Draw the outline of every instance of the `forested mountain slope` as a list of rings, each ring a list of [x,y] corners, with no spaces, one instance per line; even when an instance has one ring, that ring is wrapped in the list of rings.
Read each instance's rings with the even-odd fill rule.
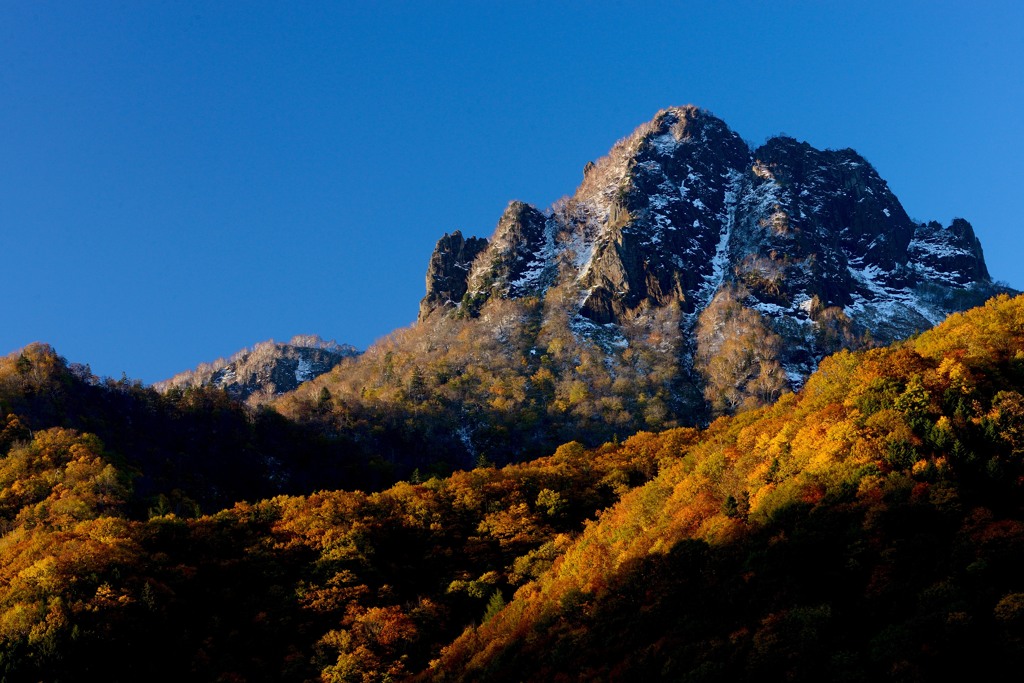
[[[110,457],[134,479],[132,505],[145,509],[162,496],[178,515],[199,509],[209,512],[243,499],[253,500],[285,492],[307,492],[316,487],[379,487],[394,481],[389,467],[363,450],[348,435],[331,434],[289,421],[273,411],[248,409],[220,388],[199,386],[159,393],[136,381],[99,379],[85,365],[69,364],[47,345],[33,344],[0,360],[0,415],[17,416],[17,439],[52,428],[71,429],[100,436]]]
[[[4,680],[249,680],[391,680],[425,667],[444,645],[511,590],[541,573],[589,517],[656,472],[658,458],[668,454],[648,447],[649,435],[591,453],[572,443],[546,459],[501,469],[487,467],[421,483],[401,483],[382,492],[333,491],[236,504],[219,513],[193,518],[167,508],[137,509],[133,487],[136,473],[108,451],[96,436],[58,427],[31,432],[17,414],[4,412],[0,446],[0,674]],[[663,451],[687,442],[696,434],[690,429],[658,444]]]
[[[1024,300],[1002,298],[951,319],[911,341],[862,353],[843,352],[826,359],[799,394],[784,397],[773,406],[716,422],[647,484],[631,492],[587,527],[540,579],[518,590],[513,601],[490,620],[466,631],[422,677],[431,680],[935,680],[1016,670],[1024,659],[1024,590],[1019,573],[1024,551]]]
[[[750,679],[929,680],[951,675],[981,675],[1019,665],[1024,654],[1024,592],[1018,570],[1024,560],[1024,298],[1000,297],[905,343],[827,358],[802,389],[771,406],[716,420],[708,429],[643,433],[590,450],[577,443],[562,444],[551,456],[499,469],[491,465],[430,479],[418,474],[382,492],[330,491],[238,503],[220,512],[193,518],[165,508],[140,509],[135,485],[147,477],[95,436],[66,426],[30,427],[40,411],[77,412],[58,358],[39,346],[3,362],[0,454],[0,671],[8,680],[330,680],[746,680]]]

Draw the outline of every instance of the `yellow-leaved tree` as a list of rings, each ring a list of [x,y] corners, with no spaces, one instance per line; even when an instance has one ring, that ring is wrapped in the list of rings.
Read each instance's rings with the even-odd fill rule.
[[[705,381],[704,395],[716,414],[727,414],[768,404],[777,399],[786,386],[785,376],[778,360],[781,338],[770,329],[757,311],[743,306],[744,289],[722,288],[698,317],[695,364]]]

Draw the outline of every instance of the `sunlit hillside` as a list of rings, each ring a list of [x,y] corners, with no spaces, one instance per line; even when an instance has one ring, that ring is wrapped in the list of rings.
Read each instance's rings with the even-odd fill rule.
[[[1024,553],[1024,299],[1001,298],[949,321],[911,341],[858,354],[844,352],[826,359],[799,395],[786,396],[772,407],[715,422],[693,445],[681,449],[653,481],[629,493],[590,524],[542,577],[517,591],[509,606],[458,638],[423,677],[433,680],[938,680],[950,676],[976,676],[1020,663],[1024,653],[1024,595],[1019,572]]]

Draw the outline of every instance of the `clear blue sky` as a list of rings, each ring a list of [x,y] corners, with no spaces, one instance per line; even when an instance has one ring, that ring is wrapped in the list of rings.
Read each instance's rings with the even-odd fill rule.
[[[362,347],[415,318],[431,248],[445,230],[489,236],[507,201],[518,198],[544,208],[577,185],[583,166],[664,106],[692,103],[708,108],[751,142],[783,131],[819,147],[853,147],[874,164],[914,218],[943,221],[962,215],[976,226],[994,277],[1024,288],[1024,231],[1019,228],[1024,144],[1024,10],[1018,2],[739,3],[499,2],[346,3],[0,2],[0,237],[4,302],[0,328],[0,354],[38,340],[105,375],[154,381],[262,340],[310,332]]]

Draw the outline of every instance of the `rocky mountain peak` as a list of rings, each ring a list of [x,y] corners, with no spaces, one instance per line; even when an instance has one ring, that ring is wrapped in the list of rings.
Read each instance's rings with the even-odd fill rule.
[[[640,125],[628,136],[618,141],[606,156],[588,166],[583,182],[572,197],[578,202],[593,204],[598,214],[607,211],[609,204],[622,199],[635,177],[635,169],[646,161],[656,159],[662,163],[671,158],[691,156],[696,148],[702,148],[701,158],[719,155],[727,157],[730,163],[742,165],[749,156],[749,150],[741,138],[729,128],[725,122],[706,111],[691,105],[680,107],[672,107],[661,110],[651,120]],[[670,172],[673,164],[669,160]]]
[[[727,205],[735,198],[732,188],[739,170],[749,165],[750,153],[744,141],[721,120],[693,106],[665,109],[627,138],[617,153],[624,156],[622,177],[612,198],[603,229],[584,231],[597,235],[590,244],[583,240],[587,253],[580,280],[587,291],[582,304],[582,315],[603,325],[635,311],[676,301],[691,312],[706,297],[695,296],[713,276],[713,260],[704,257],[715,254],[722,235],[723,218],[728,212]],[[608,156],[614,164],[615,150]]]
[[[789,136],[775,136],[753,151],[724,121],[695,106],[665,108],[613,146],[607,156],[586,165],[580,187],[543,213],[521,201],[510,203],[489,242],[445,235],[432,256],[420,319],[441,308],[472,317],[490,297],[544,296],[550,287],[558,286],[561,300],[574,302],[567,313],[581,330],[615,326],[673,304],[682,312],[681,328],[686,334],[719,291],[734,292],[784,338],[781,361],[793,383],[810,372],[825,349],[811,340],[826,309],[830,320],[845,319],[844,340],[870,330],[875,340],[888,341],[928,328],[956,308],[977,303],[997,290],[990,280],[980,246],[969,223],[958,218],[949,228],[915,224],[872,165],[852,149],[821,150]]]

